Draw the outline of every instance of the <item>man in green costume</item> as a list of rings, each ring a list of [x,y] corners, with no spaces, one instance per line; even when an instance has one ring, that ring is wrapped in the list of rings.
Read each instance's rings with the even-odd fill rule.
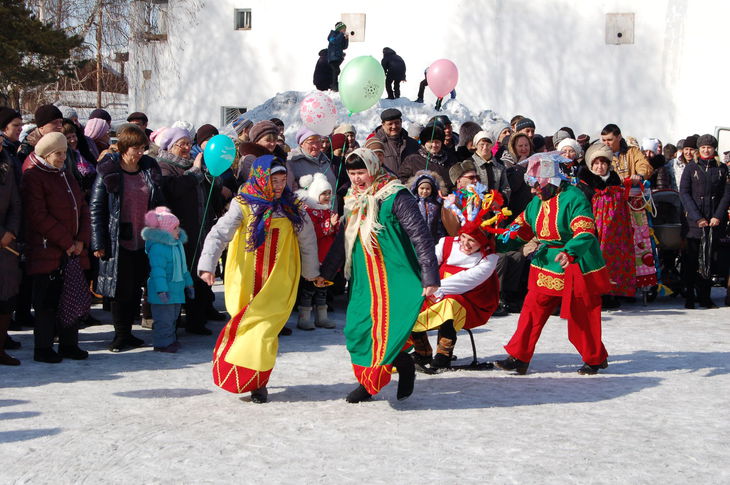
[[[344,163],[352,185],[345,199],[345,224],[321,268],[321,276],[315,284],[324,284],[324,280],[332,281],[337,271],[344,265],[345,276],[350,281],[348,306],[344,331],[355,374],[360,385],[346,396],[349,403],[356,403],[369,399],[389,382],[395,366],[399,374],[397,398],[402,401],[412,393],[415,377],[414,362],[403,350],[422,306],[423,298],[431,296],[439,287],[438,265],[430,232],[420,213],[416,200],[407,188],[385,170],[376,154],[368,149],[360,148],[351,153]]]

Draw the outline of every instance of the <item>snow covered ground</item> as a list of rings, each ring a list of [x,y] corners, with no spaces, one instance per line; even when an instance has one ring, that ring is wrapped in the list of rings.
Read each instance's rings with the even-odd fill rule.
[[[271,403],[257,405],[216,388],[211,381],[211,351],[215,337],[180,336],[183,348],[178,354],[157,354],[148,347],[115,355],[105,350],[113,329],[108,324],[82,330],[82,346],[91,351],[88,361],[65,361],[55,366],[32,361],[32,332],[15,332],[24,347],[11,353],[24,361],[19,368],[0,368],[0,483],[493,483],[627,483],[729,483],[730,309],[686,311],[678,299],[664,298],[646,308],[637,303],[604,315],[604,339],[610,354],[610,366],[598,376],[577,375],[580,359],[568,341],[564,322],[554,316],[546,327],[527,376],[517,376],[502,371],[454,372],[430,376],[418,375],[414,396],[403,402],[395,400],[395,381],[371,402],[354,405],[345,403],[343,396],[355,386],[342,333],[344,317],[340,303],[336,314],[337,330],[298,331],[281,339],[280,354],[269,386]],[[494,319],[475,333],[480,358],[491,360],[504,355],[501,347],[515,329],[516,315]],[[461,333],[455,352],[464,363],[470,353],[467,336]],[[94,309],[95,315],[109,322],[109,315]],[[136,330],[150,343],[150,330]]]

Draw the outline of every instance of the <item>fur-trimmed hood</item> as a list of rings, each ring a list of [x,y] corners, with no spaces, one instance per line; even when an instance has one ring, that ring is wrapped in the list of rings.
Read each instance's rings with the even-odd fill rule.
[[[145,227],[141,232],[141,236],[143,240],[167,245],[169,246],[173,246],[180,242],[184,244],[189,240],[186,233],[181,227],[179,230],[180,232],[179,239],[176,239],[168,232],[158,228]]]
[[[120,162],[121,156],[119,153],[112,153],[105,156],[97,166],[97,173],[102,178],[108,193],[118,193],[123,173]],[[141,171],[148,171],[152,180],[155,185],[160,186],[162,181],[158,165],[155,159],[144,154],[139,161],[139,167]],[[153,169],[157,167],[157,171]]]
[[[412,193],[417,194],[417,188],[424,179],[428,180],[431,183],[432,187],[435,191],[439,191],[443,194],[447,194],[446,184],[442,177],[437,172],[426,170],[420,170],[407,180],[406,185]]]

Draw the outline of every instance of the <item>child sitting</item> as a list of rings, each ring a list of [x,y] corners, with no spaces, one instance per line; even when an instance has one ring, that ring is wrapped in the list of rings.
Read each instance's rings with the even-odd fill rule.
[[[148,299],[154,321],[153,330],[154,351],[174,353],[181,347],[177,341],[175,324],[186,295],[190,298],[194,297],[193,281],[187,267],[183,244],[188,240],[185,231],[181,229],[179,220],[167,207],[161,206],[145,214],[145,227],[140,234],[145,241],[145,250],[148,256],[150,265],[150,275],[148,279]]]
[[[416,196],[421,214],[426,222],[433,237],[435,244],[442,237],[446,235],[442,222],[441,215],[443,203],[441,194],[446,192],[446,187],[442,177],[432,171],[424,170],[420,170],[409,179],[407,185],[410,191]]]
[[[297,190],[296,194],[305,205],[306,210],[313,224],[317,238],[318,253],[319,263],[323,261],[334,241],[339,225],[338,213],[332,211],[332,188],[325,175],[320,172],[313,175],[306,175],[300,178],[299,183],[301,189]],[[304,330],[314,330],[315,326],[328,329],[335,328],[335,323],[328,319],[327,308],[327,287],[315,287],[312,281],[304,281],[300,287],[299,296],[298,317],[297,328]],[[315,321],[313,325],[311,321],[311,314],[314,304],[316,306]]]

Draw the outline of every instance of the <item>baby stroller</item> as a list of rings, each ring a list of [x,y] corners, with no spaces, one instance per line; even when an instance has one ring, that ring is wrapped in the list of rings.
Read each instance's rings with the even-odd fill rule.
[[[655,214],[655,209],[648,180],[642,185],[635,186],[630,189],[628,202],[632,227],[634,235],[634,251],[637,289],[641,291],[644,304],[649,300],[656,296],[655,289],[657,285],[657,275],[655,247],[652,235],[652,230],[650,222],[650,216]]]
[[[661,282],[669,291],[664,290],[664,294],[681,293],[683,286],[678,266],[679,257],[682,246],[682,225],[681,220],[682,208],[680,196],[678,192],[670,189],[654,191],[652,195],[656,212],[652,221],[653,229],[658,252],[657,267]]]

